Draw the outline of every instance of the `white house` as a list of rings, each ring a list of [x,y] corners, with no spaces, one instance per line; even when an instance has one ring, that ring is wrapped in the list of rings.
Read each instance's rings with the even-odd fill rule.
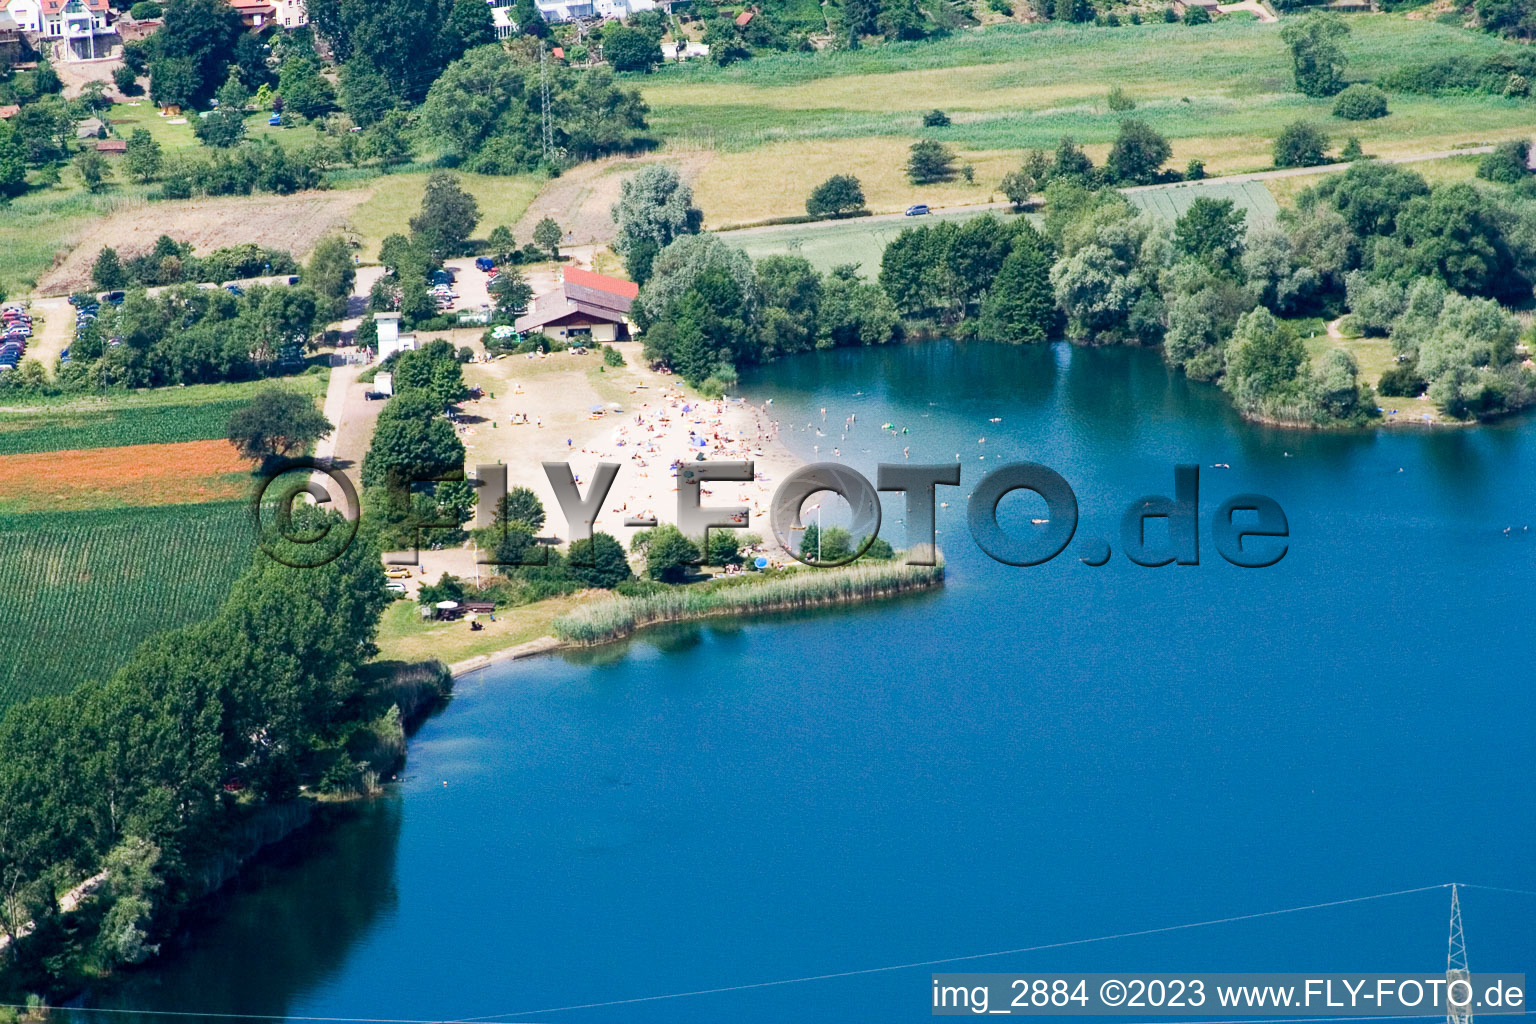
[[[400,314],[396,312],[380,312],[375,314],[375,321],[377,329],[378,357],[381,362],[398,352],[418,350],[418,343],[414,334],[401,334],[399,330],[400,324]]]
[[[594,17],[594,8],[592,0],[536,0],[536,6],[541,16],[547,23],[554,24]]]
[[[656,9],[657,5],[656,0],[593,0],[593,5],[596,16],[608,19],[624,20],[634,13]]]
[[[498,40],[504,40],[517,35],[517,25],[511,20],[510,9],[505,7],[493,7],[491,11],[493,24]]]
[[[43,30],[42,9],[42,0],[0,0],[0,10],[8,14],[21,30],[25,32],[41,34]]]
[[[305,0],[273,0],[275,11],[274,21],[285,28],[295,28],[309,24]]]

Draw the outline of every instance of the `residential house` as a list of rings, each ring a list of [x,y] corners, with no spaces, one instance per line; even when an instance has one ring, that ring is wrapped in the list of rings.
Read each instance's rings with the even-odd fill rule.
[[[509,8],[497,6],[491,9],[493,24],[498,40],[505,40],[513,37],[518,34],[518,29],[511,17]]]
[[[596,16],[606,19],[625,20],[633,14],[643,11],[653,10],[657,8],[656,0],[593,0],[594,11]]]
[[[301,27],[309,23],[306,4],[305,0],[273,0],[276,22],[285,29]]]
[[[541,16],[547,23],[555,24],[595,17],[593,0],[535,0],[537,8]]]
[[[43,34],[42,6],[43,0],[0,0],[0,12],[7,15],[13,20],[20,31],[36,34]]]
[[[515,322],[518,332],[540,332],[554,339],[567,341],[586,340],[597,343],[621,340],[629,337],[633,327],[628,314],[638,294],[638,286],[632,282],[571,267],[565,267],[559,285],[555,290],[536,297],[528,313]]]
[[[18,61],[26,49],[22,35],[22,29],[15,19],[3,9],[3,0],[0,0],[0,58],[13,63]]]
[[[247,29],[258,31],[273,23],[276,18],[276,6],[271,0],[229,0],[230,6],[236,10]]]
[[[68,60],[89,60],[103,58],[109,55],[114,41],[114,31],[108,24],[108,0],[10,0],[9,10],[19,23],[23,20],[15,15],[17,10],[35,2],[38,6],[40,21],[39,34],[45,38],[65,40],[64,57]]]

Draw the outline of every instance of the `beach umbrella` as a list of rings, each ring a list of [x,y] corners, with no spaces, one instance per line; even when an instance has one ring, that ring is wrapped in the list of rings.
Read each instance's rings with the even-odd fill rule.
[[[452,610],[459,607],[459,603],[451,600],[444,600],[436,604],[435,607],[440,610]]]
[[[598,404],[591,407],[589,411],[593,413],[602,413],[604,410],[604,405]]]
[[[754,560],[754,564],[759,570],[767,568],[769,563],[767,557],[759,556]]]

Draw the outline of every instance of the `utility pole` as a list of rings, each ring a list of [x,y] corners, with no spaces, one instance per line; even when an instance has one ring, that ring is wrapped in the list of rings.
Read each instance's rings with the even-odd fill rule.
[[[1457,884],[1451,884],[1451,912],[1448,944],[1447,977],[1447,1024],[1472,1024],[1473,1018],[1471,1003],[1471,973],[1469,968]],[[1453,1002],[1453,998],[1466,1000],[1466,1002]],[[1457,987],[1454,993],[1451,988],[1452,984]]]
[[[540,45],[540,76],[542,147],[543,157],[546,163],[553,164],[554,148],[553,131],[550,110],[550,93],[548,47],[542,39]]]

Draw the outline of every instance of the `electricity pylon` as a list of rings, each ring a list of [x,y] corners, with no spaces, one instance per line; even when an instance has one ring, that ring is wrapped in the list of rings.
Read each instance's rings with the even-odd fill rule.
[[[540,46],[540,76],[542,153],[546,162],[553,162],[554,148],[553,129],[550,108],[550,91],[548,54],[546,45],[541,39]]]
[[[1471,973],[1469,968],[1457,884],[1451,884],[1451,913],[1448,946],[1446,1003],[1447,1009],[1447,1024],[1472,1024],[1473,1018],[1471,1002]],[[1467,1002],[1452,1002],[1463,998]],[[1452,991],[1453,984],[1457,989]]]

